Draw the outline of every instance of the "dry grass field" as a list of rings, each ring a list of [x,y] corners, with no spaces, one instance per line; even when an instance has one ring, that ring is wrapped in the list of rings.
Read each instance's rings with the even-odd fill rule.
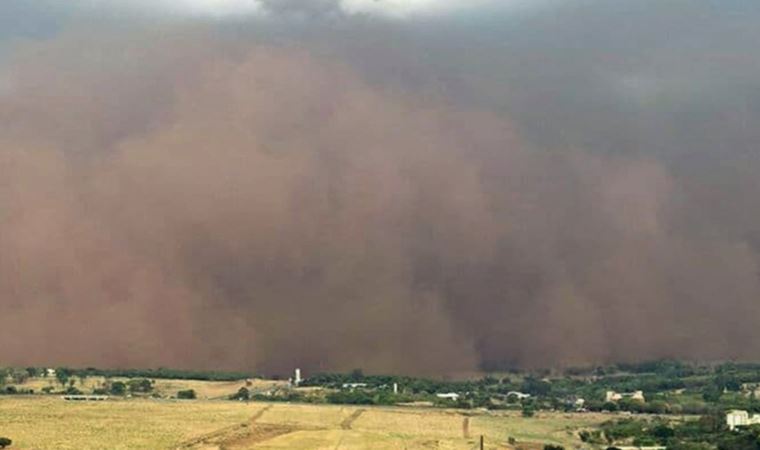
[[[198,435],[245,422],[252,414],[252,407],[236,402],[149,400],[129,400],[97,402],[75,402],[65,401],[56,396],[37,396],[14,397],[0,397],[0,434],[11,438],[14,442],[12,449],[68,449],[72,450],[97,449],[135,449],[154,450],[175,447],[177,443]]]
[[[196,380],[178,380],[156,379],[154,386],[154,391],[166,397],[176,395],[177,391],[191,389],[195,391],[199,399],[227,399],[230,395],[235,393],[242,387],[246,386],[246,381],[212,382]],[[252,380],[251,385],[247,387],[251,392],[266,390],[287,385],[287,382],[266,380]]]
[[[476,447],[480,434],[485,435],[486,447],[490,449],[509,448],[507,441],[510,436],[517,439],[517,447],[533,450],[541,443],[559,443],[571,448],[581,445],[576,436],[579,429],[593,427],[611,416],[591,414],[541,414],[527,420],[515,414],[401,407],[389,408],[198,400],[188,401],[144,399],[112,400],[101,402],[69,402],[53,396],[0,396],[0,434],[14,439],[13,448],[26,450],[69,449],[73,450],[132,449],[242,450],[247,449],[467,449]],[[192,385],[201,392],[220,393],[224,387]],[[194,382],[202,384],[227,384],[223,383]]]
[[[266,390],[287,385],[288,382],[256,379],[251,381],[251,385],[247,386],[245,381],[215,382],[196,380],[183,380],[155,379],[154,392],[164,397],[175,396],[179,390],[194,389],[199,399],[225,399],[242,387],[246,386],[253,392]],[[36,377],[28,380],[23,385],[14,385],[20,389],[32,389],[37,393],[42,392],[44,387],[50,387],[59,392],[63,388],[54,377]],[[82,379],[72,378],[75,387],[87,393],[96,388],[102,387],[106,381],[104,377],[95,376]],[[127,382],[127,378],[114,377],[109,380]]]
[[[62,388],[61,384],[57,381],[55,377],[37,377],[29,379],[21,385],[15,385],[18,389],[32,389],[37,393],[42,392],[43,389],[47,387],[53,388],[53,390],[61,390]],[[104,377],[89,377],[82,380],[74,379],[77,388],[88,392],[95,388],[100,387],[104,381]]]

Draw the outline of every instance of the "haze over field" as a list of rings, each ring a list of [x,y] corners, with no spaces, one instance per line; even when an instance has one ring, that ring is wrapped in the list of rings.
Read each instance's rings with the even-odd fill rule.
[[[100,1],[2,0],[0,12],[0,362],[17,365],[146,366],[247,369],[268,372],[364,369],[369,372],[452,374],[478,369],[572,365],[671,357],[698,359],[760,359],[760,56],[760,4],[752,0],[709,1],[599,0],[541,1],[266,0]]]

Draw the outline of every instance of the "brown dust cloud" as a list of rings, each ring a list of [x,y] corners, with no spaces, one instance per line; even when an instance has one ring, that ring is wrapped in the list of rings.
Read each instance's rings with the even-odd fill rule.
[[[362,369],[372,373],[453,374],[509,367],[551,367],[663,358],[758,360],[760,354],[760,121],[759,58],[741,44],[759,16],[735,15],[708,25],[736,33],[699,44],[690,28],[679,30],[684,40],[626,45],[642,35],[671,32],[680,11],[659,11],[659,21],[646,28],[650,11],[629,4],[630,31],[588,17],[619,19],[619,11],[580,4],[561,21],[545,10],[529,12],[509,30],[488,30],[489,17],[438,16],[419,19],[350,14],[328,1],[319,7],[292,2],[252,19],[147,18],[134,12],[126,25],[100,12],[94,25],[88,12],[72,12],[48,33],[4,37],[0,63],[0,359],[4,364],[241,369],[270,373]],[[592,25],[609,40],[591,39],[582,31]],[[577,41],[566,57],[553,44]]]

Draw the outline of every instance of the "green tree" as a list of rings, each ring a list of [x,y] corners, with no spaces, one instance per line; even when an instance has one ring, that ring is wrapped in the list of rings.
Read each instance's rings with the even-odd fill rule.
[[[134,379],[127,382],[128,387],[130,392],[135,393],[150,393],[153,389],[153,384],[150,379],[142,378]]]
[[[364,376],[362,369],[358,368],[352,371],[350,375],[351,380],[357,382],[363,380]]]
[[[112,395],[117,395],[121,396],[125,394],[127,390],[127,386],[124,382],[118,381],[112,383],[110,387],[110,391]]]
[[[60,367],[55,370],[55,374],[56,378],[60,384],[64,387],[65,387],[68,382],[71,375],[71,371],[69,369],[62,367]]]
[[[667,440],[675,435],[675,430],[669,426],[665,424],[659,424],[652,428],[651,432],[652,436],[656,438],[660,442],[658,443],[664,444]]]
[[[590,430],[583,430],[579,432],[579,437],[582,442],[592,444],[602,444],[603,442],[600,430],[588,431]]]
[[[603,404],[602,408],[604,411],[608,411],[613,412],[618,411],[619,408],[617,403],[611,402],[607,402]]]
[[[522,388],[523,392],[536,396],[545,396],[549,394],[551,390],[551,384],[547,382],[534,377],[527,377],[523,383]]]
[[[718,386],[712,385],[707,385],[702,391],[702,396],[705,401],[709,403],[715,403],[719,401],[722,395],[722,390]]]
[[[25,370],[16,369],[18,370],[12,370],[11,375],[12,381],[16,384],[24,384],[27,380],[29,377],[29,373]]]
[[[725,390],[733,392],[737,392],[741,390],[741,384],[734,374],[720,374],[715,378],[714,383],[716,388],[721,391]]]
[[[11,445],[12,444],[12,440],[6,437],[0,437],[0,449],[3,449]]]
[[[736,433],[728,433],[721,436],[717,443],[718,450],[756,450],[760,449],[760,443],[756,434],[756,430],[750,430],[741,430]]]
[[[196,394],[194,390],[193,389],[190,389],[186,390],[178,391],[177,396],[178,399],[194,399],[196,398]]]
[[[68,395],[81,395],[84,393],[81,391],[74,386],[70,386],[66,389],[65,394]]]
[[[246,400],[246,401],[250,399],[250,394],[249,390],[245,387],[241,387],[238,391],[238,392],[230,396],[231,401],[232,400]]]

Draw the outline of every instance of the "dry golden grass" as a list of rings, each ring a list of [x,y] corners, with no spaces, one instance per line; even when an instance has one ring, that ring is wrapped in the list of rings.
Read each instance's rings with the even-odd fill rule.
[[[246,421],[254,411],[254,407],[238,402],[209,402],[154,400],[131,400],[96,402],[67,402],[57,397],[28,397],[0,397],[0,432],[14,441],[13,448],[29,450],[69,449],[73,450],[134,449],[154,450],[174,447],[186,439]]]
[[[290,425],[302,428],[318,427],[331,428],[339,428],[342,421],[346,419],[354,412],[355,408],[345,407],[338,405],[316,405],[286,404],[283,403],[279,404],[272,404],[272,408],[265,412],[261,417],[257,419],[257,423],[276,424],[281,424]]]
[[[443,439],[458,439],[463,438],[463,426],[464,416],[448,411],[435,409],[418,409],[414,410],[400,409],[367,409],[353,424],[351,429],[373,432],[384,432],[393,431],[395,434]]]
[[[460,449],[474,448],[481,433],[485,437],[487,449],[509,448],[506,443],[510,436],[518,440],[518,446],[532,443],[558,443],[570,448],[581,446],[576,434],[579,429],[593,427],[612,417],[608,415],[582,414],[538,414],[536,418],[525,419],[516,414],[401,407],[388,408],[221,401],[185,401],[134,399],[99,402],[66,402],[57,397],[21,396],[17,397],[0,397],[0,433],[13,439],[15,449],[149,449],[153,450],[178,448],[211,450],[223,448],[234,450],[257,449],[390,449],[417,448]],[[221,392],[233,386],[221,382],[216,388],[205,391],[210,393]],[[171,383],[171,389],[181,387]]]
[[[470,435],[477,436],[481,434],[491,437],[505,439],[511,436],[520,441],[553,443],[571,447],[581,445],[576,433],[582,429],[595,427],[606,420],[610,420],[610,415],[585,413],[581,414],[539,413],[533,418],[524,418],[518,413],[502,413],[496,414],[488,414],[474,415],[470,420]]]
[[[57,391],[62,390],[62,386],[55,377],[37,377],[28,379],[24,384],[14,386],[20,389],[33,389],[35,393],[40,393],[46,387],[51,387]],[[71,378],[74,382],[74,386],[81,390],[89,393],[96,388],[102,386],[104,379],[103,377],[88,377],[88,378],[81,380],[77,378]]]
[[[226,399],[232,394],[236,393],[241,387],[246,387],[253,392],[261,390],[267,390],[272,388],[285,386],[288,382],[263,380],[252,380],[252,385],[247,386],[245,381],[218,382],[214,382],[198,380],[172,380],[156,379],[154,386],[154,390],[163,396],[167,397],[176,395],[177,392],[181,390],[193,389],[199,399]]]
[[[195,389],[198,399],[225,399],[236,392],[242,387],[246,387],[253,392],[262,391],[285,386],[288,382],[254,379],[247,385],[245,381],[220,382],[199,380],[181,380],[155,379],[154,392],[164,397],[174,397],[179,390]],[[35,393],[41,393],[45,387],[52,387],[55,392],[63,389],[62,385],[53,377],[31,378],[21,385],[14,385],[19,389],[25,390],[33,389]],[[87,394],[91,393],[93,389],[103,387],[106,381],[105,377],[95,376],[82,379],[72,378],[75,387]],[[118,381],[127,382],[128,378],[110,378],[111,382]]]
[[[254,449],[278,450],[293,449],[328,450],[341,449],[359,449],[368,450],[434,448],[440,449],[471,448],[466,446],[452,446],[447,442],[438,441],[438,445],[432,446],[433,441],[385,433],[372,433],[349,430],[302,430],[279,436],[247,448]]]

